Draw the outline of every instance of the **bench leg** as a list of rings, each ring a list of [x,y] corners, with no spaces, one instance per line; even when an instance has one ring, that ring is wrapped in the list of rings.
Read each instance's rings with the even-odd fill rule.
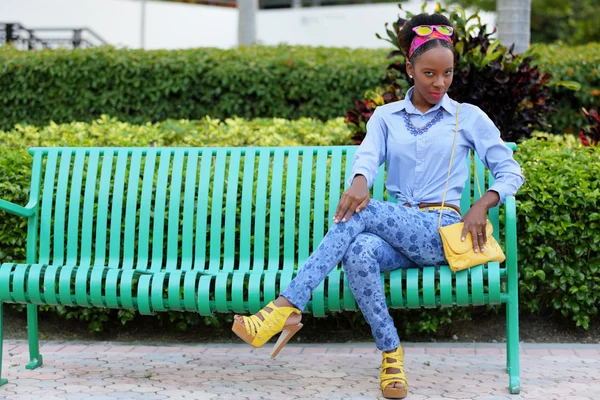
[[[35,369],[43,364],[43,360],[41,355],[39,352],[38,319],[38,306],[33,304],[27,304],[28,337],[30,358],[30,363],[26,365],[26,369]]]
[[[509,375],[509,386],[511,394],[520,394],[520,371],[519,338],[519,327],[518,300],[510,298],[506,306],[507,320],[507,371]]]
[[[2,365],[3,345],[3,304],[4,303],[0,302],[0,377],[1,377],[2,369]],[[0,386],[5,385],[8,381],[7,379],[1,378],[0,379]]]

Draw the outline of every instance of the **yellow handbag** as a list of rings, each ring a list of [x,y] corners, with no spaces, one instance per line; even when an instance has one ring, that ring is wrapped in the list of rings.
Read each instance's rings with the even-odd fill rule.
[[[454,273],[474,266],[484,264],[491,261],[502,262],[505,260],[505,255],[496,240],[492,235],[493,229],[491,222],[487,219],[486,230],[487,241],[484,252],[474,252],[471,234],[469,231],[464,242],[461,238],[464,225],[462,222],[442,227],[441,222],[446,193],[448,187],[451,169],[458,132],[458,117],[460,106],[458,103],[456,113],[455,134],[454,139],[448,172],[448,177],[442,200],[442,207],[438,222],[438,228],[441,238],[445,255],[451,269]],[[480,197],[482,196],[478,178],[478,174],[475,174],[476,182]]]

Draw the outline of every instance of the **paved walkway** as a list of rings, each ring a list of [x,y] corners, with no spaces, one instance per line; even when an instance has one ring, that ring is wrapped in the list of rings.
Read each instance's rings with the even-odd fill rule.
[[[287,345],[276,360],[271,360],[266,349],[253,349],[247,345],[137,346],[114,343],[44,342],[41,347],[45,365],[33,371],[24,369],[28,359],[26,341],[5,341],[3,359],[3,377],[10,379],[7,385],[0,387],[0,399],[141,399],[145,400],[162,399],[372,399],[381,398],[378,383],[380,355],[371,343],[311,345]],[[492,400],[509,399],[543,399],[600,400],[600,345],[539,345],[523,344],[521,352],[521,395],[512,395],[508,393],[504,344],[439,344],[405,344],[405,361],[410,387],[409,400],[439,400],[462,399]]]

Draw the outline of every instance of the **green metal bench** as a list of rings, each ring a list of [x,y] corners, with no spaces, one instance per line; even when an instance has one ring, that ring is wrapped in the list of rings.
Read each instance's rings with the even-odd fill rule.
[[[350,170],[356,146],[338,147],[241,148],[31,148],[33,159],[30,201],[25,207],[0,200],[0,210],[28,218],[27,259],[25,264],[5,263],[0,266],[0,302],[27,304],[30,362],[26,368],[33,369],[43,364],[38,343],[37,304],[133,309],[145,314],[170,310],[197,312],[201,314],[257,312],[286,286],[327,231]],[[454,274],[447,267],[398,270],[381,276],[389,287],[389,305],[393,308],[438,307],[507,304],[507,370],[510,376],[510,392],[519,393],[518,302],[515,198],[508,197],[502,222],[497,207],[488,212],[498,241],[502,232],[507,256],[505,264],[492,263]],[[314,292],[307,310],[319,317],[331,311],[357,310],[357,306],[340,266]],[[386,199],[383,165],[372,190],[374,199]],[[469,180],[463,194],[461,208],[465,211],[478,196]],[[475,156],[474,169],[484,183],[486,174],[480,161]]]

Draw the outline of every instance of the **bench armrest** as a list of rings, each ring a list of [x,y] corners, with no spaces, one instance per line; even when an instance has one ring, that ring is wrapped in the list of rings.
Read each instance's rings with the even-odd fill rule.
[[[37,201],[32,201],[24,207],[10,202],[5,200],[0,199],[0,211],[4,211],[18,216],[27,217],[34,215],[37,209]]]
[[[514,293],[518,293],[518,280],[517,229],[516,201],[514,196],[507,196],[504,203],[505,209],[505,234],[506,256],[506,263],[508,282],[508,291]]]

